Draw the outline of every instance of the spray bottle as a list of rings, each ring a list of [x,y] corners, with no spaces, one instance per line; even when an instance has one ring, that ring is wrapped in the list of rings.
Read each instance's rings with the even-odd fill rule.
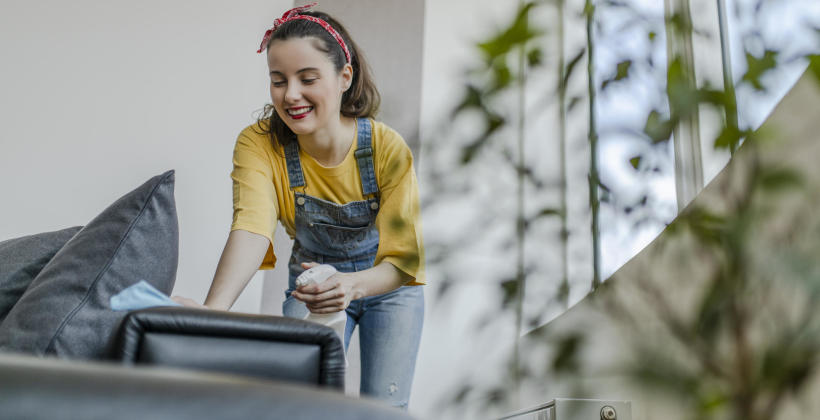
[[[346,311],[342,310],[334,313],[324,314],[317,314],[309,312],[305,319],[308,321],[319,323],[331,327],[339,336],[343,343],[347,319]],[[305,286],[313,284],[321,284],[338,271],[332,265],[326,264],[322,264],[309,269],[305,271],[297,277],[296,282],[297,287]]]

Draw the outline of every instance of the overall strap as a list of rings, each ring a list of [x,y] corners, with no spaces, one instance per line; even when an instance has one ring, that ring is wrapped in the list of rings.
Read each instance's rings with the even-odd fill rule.
[[[305,183],[302,168],[299,157],[299,149],[298,142],[294,139],[284,147],[288,177],[290,181],[290,189],[292,189],[305,186]]]
[[[355,152],[355,156],[359,170],[363,194],[366,196],[373,194],[378,194],[379,190],[376,180],[373,160],[371,126],[370,118],[357,118],[358,145]]]

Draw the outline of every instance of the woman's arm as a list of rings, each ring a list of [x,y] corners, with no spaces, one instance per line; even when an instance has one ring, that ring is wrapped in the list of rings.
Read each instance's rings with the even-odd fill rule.
[[[217,266],[214,278],[205,301],[205,306],[214,309],[228,310],[233,304],[253,276],[257,272],[270,244],[269,239],[261,235],[242,230],[234,230],[230,234]]]
[[[228,310],[233,304],[252,277],[257,272],[270,244],[269,239],[264,236],[243,230],[235,230],[230,233],[224,249],[221,256],[211,285],[204,306],[210,309]],[[175,296],[174,300],[186,306],[199,307],[204,307],[191,299]]]
[[[291,293],[293,297],[306,303],[309,310],[314,313],[332,313],[346,309],[352,300],[385,293],[393,290],[413,280],[413,277],[396,268],[393,264],[385,261],[371,268],[357,272],[347,273],[337,273],[320,284],[300,287]],[[317,265],[317,263],[301,263],[305,270]]]

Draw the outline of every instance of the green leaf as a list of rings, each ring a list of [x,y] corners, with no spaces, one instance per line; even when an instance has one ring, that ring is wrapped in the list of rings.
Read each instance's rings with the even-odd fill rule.
[[[513,79],[512,73],[504,60],[496,60],[492,67],[493,80],[488,93],[494,93],[509,87]]]
[[[782,389],[797,390],[811,377],[811,373],[815,370],[818,359],[817,355],[820,348],[815,340],[802,339],[801,335],[805,334],[805,330],[797,331],[787,329],[781,332],[781,337],[771,340],[763,353],[762,364],[760,371],[761,376],[760,381],[772,389]]]
[[[628,371],[635,380],[640,384],[654,390],[661,390],[679,395],[693,395],[703,378],[699,376],[697,371],[693,371],[690,367],[682,364],[679,359],[673,358],[671,354],[656,349],[640,348],[634,351],[636,354],[635,361],[627,364]]]
[[[567,113],[571,112],[582,100],[583,99],[579,96],[575,96],[570,99],[570,100],[567,105]]]
[[[467,165],[474,159],[478,153],[489,140],[490,138],[487,136],[482,136],[477,139],[462,149],[461,165]]]
[[[514,20],[510,26],[494,37],[484,42],[478,44],[479,49],[485,54],[485,58],[489,61],[493,61],[498,57],[506,54],[519,46],[523,45],[528,41],[540,35],[540,31],[535,30],[530,27],[528,23],[528,19],[530,11],[536,4],[529,2],[523,5],[519,10]]]
[[[724,90],[720,90],[710,89],[708,86],[697,90],[698,100],[699,102],[712,104],[718,106],[728,106],[734,103],[730,95],[728,95]]]
[[[747,69],[746,73],[743,75],[742,80],[752,85],[757,91],[764,91],[765,89],[760,80],[761,77],[768,71],[776,67],[777,63],[776,59],[778,54],[776,51],[766,50],[763,57],[758,58],[749,53],[746,53]]]
[[[725,238],[728,230],[727,221],[725,217],[710,211],[702,207],[695,206],[687,209],[684,213],[682,213],[674,223],[687,227],[703,244],[721,244]]]
[[[773,191],[789,189],[789,188],[798,187],[803,185],[803,179],[800,174],[793,170],[784,168],[779,168],[777,169],[766,169],[761,171],[759,181],[759,185],[765,190]]]
[[[721,149],[736,150],[737,146],[742,138],[746,137],[750,132],[747,130],[740,131],[737,127],[729,125],[724,127],[720,134],[714,142],[714,149]]]
[[[571,373],[578,372],[581,366],[579,359],[579,355],[585,340],[581,333],[572,333],[557,340],[554,345],[555,350],[552,362],[552,369],[557,372]]]
[[[633,168],[636,170],[639,168],[640,163],[642,159],[641,155],[633,157],[629,160]]]
[[[531,49],[527,54],[527,60],[528,66],[533,67],[539,66],[543,61],[543,53],[541,49],[536,47]]]
[[[668,64],[667,75],[667,87],[666,87],[670,110],[671,118],[677,120],[685,118],[695,113],[701,100],[700,95],[694,84],[693,76],[689,67],[685,65],[680,57],[676,57]]]
[[[735,290],[737,283],[728,281],[724,276],[723,270],[718,270],[711,278],[706,286],[706,290],[699,303],[694,327],[698,337],[708,342],[715,340],[722,327],[726,325],[727,315],[730,305],[737,294],[741,290]]]
[[[612,196],[612,194],[608,191],[605,190],[600,193],[599,198],[599,202],[603,203],[607,203],[611,202]]]
[[[562,81],[563,86],[568,86],[568,81],[574,70],[577,65],[584,56],[587,50],[582,49],[568,62]]]
[[[715,412],[724,407],[731,402],[730,396],[729,396],[719,388],[706,391],[699,399],[699,404],[701,412],[707,412],[705,413]]]
[[[533,218],[533,220],[544,217],[553,216],[560,216],[562,213],[560,209],[552,208],[542,208]]]
[[[807,59],[809,60],[809,70],[814,76],[817,82],[820,83],[820,55],[816,54],[807,55]]]
[[[617,70],[616,75],[614,79],[616,81],[621,80],[627,77],[632,64],[632,60],[627,60],[617,63]]]
[[[677,36],[686,36],[692,32],[693,28],[690,20],[680,13],[676,13],[669,17],[667,21],[677,33]]]
[[[484,94],[480,89],[472,85],[468,85],[466,91],[462,100],[457,107],[456,107],[451,115],[455,116],[464,111],[468,109],[477,108],[483,108],[483,98]]]
[[[648,37],[649,41],[654,42],[657,36],[657,33],[653,31],[651,31],[648,33]]]
[[[626,60],[618,63],[616,72],[615,76],[610,79],[605,80],[602,84],[601,88],[604,89],[609,85],[609,83],[621,80],[627,78],[629,73],[629,70],[632,64],[632,60]]]
[[[505,122],[504,118],[484,108],[483,107],[485,123],[486,124],[484,133],[477,139],[462,149],[462,154],[461,161],[462,165],[469,164],[483,147],[488,143],[494,133],[499,129],[504,126]]]
[[[472,385],[467,384],[469,385],[462,385],[456,393],[453,399],[454,402],[460,404],[464,401],[471,392],[473,389]]]
[[[504,118],[496,114],[492,113],[488,113],[485,119],[487,123],[487,128],[486,128],[484,136],[489,136],[495,133],[499,129],[503,127],[506,122]]]
[[[509,279],[511,280],[502,281],[500,284],[502,290],[503,296],[503,306],[506,307],[516,301],[518,296],[519,285],[519,281],[516,279]]]
[[[595,10],[595,6],[591,0],[587,0],[584,7],[583,13],[587,18],[591,18],[594,14]]]
[[[663,118],[658,111],[653,110],[648,117],[644,129],[644,133],[655,143],[666,141],[670,138],[675,124],[670,120]]]

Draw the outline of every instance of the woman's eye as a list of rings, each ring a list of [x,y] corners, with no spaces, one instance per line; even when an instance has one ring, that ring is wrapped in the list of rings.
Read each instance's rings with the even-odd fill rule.
[[[281,87],[286,85],[286,82],[284,81],[273,81],[271,82],[274,87]]]
[[[314,78],[310,79],[304,79],[301,81],[305,84],[311,84],[315,82],[317,80]]]

